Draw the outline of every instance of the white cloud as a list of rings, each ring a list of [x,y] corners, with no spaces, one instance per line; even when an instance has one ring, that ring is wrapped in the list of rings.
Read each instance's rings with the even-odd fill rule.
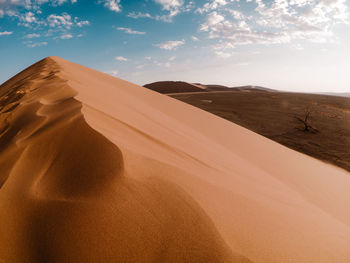
[[[90,25],[90,22],[86,20],[82,21],[77,21],[77,17],[74,19],[76,20],[76,24],[78,27],[82,27],[86,25],[86,26]]]
[[[108,8],[110,10],[116,12],[121,12],[121,9],[120,0],[104,0],[103,3],[104,1],[104,6]]]
[[[45,42],[41,42],[33,43],[32,41],[28,41],[23,43],[26,44],[27,47],[31,48],[45,46],[49,43]]]
[[[237,10],[231,9],[227,11],[229,11],[229,12],[234,18],[238,20],[242,20],[245,19],[245,15],[241,12]]]
[[[216,56],[220,58],[227,59],[231,57],[233,57],[231,56],[235,53],[231,53],[220,51],[215,51]]]
[[[162,5],[163,9],[166,10],[170,11],[174,10],[178,10],[179,8],[183,6],[184,2],[183,0],[155,0],[155,2],[161,5]]]
[[[167,22],[169,23],[173,21],[173,17],[177,15],[179,13],[178,9],[177,11],[171,12],[169,14],[163,15],[159,15],[153,16],[148,13],[144,13],[138,12],[139,13],[132,12],[128,14],[128,17],[135,18],[133,19],[146,18],[153,19],[159,21]]]
[[[60,39],[69,39],[73,38],[73,35],[71,34],[64,34],[60,36]]]
[[[81,21],[76,17],[72,18],[68,13],[56,14],[50,14],[44,18],[42,10],[41,12],[41,5],[46,4],[53,6],[57,6],[66,3],[76,3],[78,0],[0,0],[0,10],[13,21],[17,20],[17,25],[26,27],[32,29],[33,33],[29,33],[23,38],[30,39],[42,36],[38,32],[43,32],[44,37],[51,37],[54,39],[60,38],[65,39],[69,38],[71,27],[82,27],[90,24],[88,20]],[[27,41],[25,44],[29,47],[45,46],[47,42],[32,43]]]
[[[127,15],[127,16],[135,19],[142,18],[149,18],[153,19],[153,18],[149,13],[145,13],[137,12],[139,13],[132,12]]]
[[[73,4],[77,2],[77,0],[0,0],[0,6],[5,6],[8,8],[15,8],[18,6],[23,7],[28,10],[36,10],[40,9],[40,6],[44,4],[49,4],[52,6],[59,6],[65,3],[69,2]]]
[[[36,38],[40,37],[40,34],[34,33],[30,33],[32,34],[28,34],[24,37],[27,38]]]
[[[52,14],[47,17],[47,22],[50,27],[54,28],[58,28],[71,29],[71,27],[75,26],[80,27],[86,26],[90,24],[89,21],[85,20],[83,21],[79,21],[78,17],[75,17],[73,20],[72,17],[67,13],[63,13],[60,15]]]
[[[194,41],[199,41],[199,38],[195,37],[197,36],[193,36],[190,38]]]
[[[53,0],[54,1],[50,0],[52,1],[41,0],[37,0],[35,1],[40,3],[41,1],[42,3],[45,2],[49,2],[54,6],[61,5],[67,2],[71,2],[73,4],[77,2],[77,0]]]
[[[234,0],[214,0],[204,5],[202,9],[196,10],[202,13],[209,12],[206,16],[205,22],[201,24],[200,30],[208,33],[209,38],[218,40],[218,44],[214,46],[217,54],[219,57],[227,56],[223,50],[233,48],[238,45],[255,44],[283,44],[292,43],[298,41],[307,41],[324,43],[334,41],[333,30],[334,25],[341,23],[344,24],[349,24],[349,11],[346,5],[346,0],[276,0],[272,1],[260,0],[254,0],[256,8],[248,12],[243,9],[238,10]],[[220,51],[224,53],[217,53]]]
[[[128,61],[128,59],[122,56],[118,56],[114,58],[116,59],[115,60],[127,62],[125,61]]]
[[[73,25],[72,19],[70,15],[66,13],[62,13],[62,15],[58,15],[52,14],[47,17],[47,21],[48,21],[50,27],[64,27],[68,29]]]
[[[162,43],[153,45],[156,46],[162,49],[167,50],[175,50],[179,47],[185,44],[185,40],[182,40],[178,41],[169,41]]]
[[[214,27],[223,21],[225,20],[224,16],[223,16],[219,14],[215,11],[208,15],[205,23],[201,25],[201,26],[200,30],[205,31],[213,30],[214,31],[218,31],[218,28]]]
[[[164,22],[172,22],[173,18],[181,12],[184,11],[189,11],[191,5],[189,6],[184,6],[184,0],[154,0],[154,1],[162,6],[162,9],[168,11],[168,14],[166,15],[155,16],[156,21],[157,20],[160,20]]]
[[[27,12],[22,18],[23,21],[29,23],[33,23],[37,21],[36,17],[35,17],[34,13],[30,12]]]
[[[176,56],[173,56],[168,59],[170,61],[174,61],[176,58]]]
[[[4,31],[2,32],[0,32],[0,36],[8,35],[12,35],[13,33],[14,32]]]
[[[147,33],[145,32],[133,30],[130,28],[118,27],[117,30],[123,31],[128,34],[141,35],[143,35]]]
[[[162,6],[162,9],[166,11],[166,14],[159,15],[155,15],[153,16],[148,13],[134,12],[130,12],[127,16],[135,19],[142,18],[147,18],[170,23],[174,20],[172,19],[177,15],[182,12],[189,12],[193,7],[195,2],[191,1],[186,2],[183,0],[154,0],[154,1]]]
[[[198,8],[196,11],[200,13],[203,13],[211,11],[216,9],[221,6],[225,6],[227,3],[227,1],[225,0],[211,0],[213,1],[204,4],[202,8]]]

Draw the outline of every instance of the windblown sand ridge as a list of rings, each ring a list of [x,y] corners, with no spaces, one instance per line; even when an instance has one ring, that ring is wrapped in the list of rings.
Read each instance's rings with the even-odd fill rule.
[[[288,149],[229,122],[185,104],[135,85],[56,57],[50,57],[34,65],[0,86],[0,262],[242,262],[350,262],[350,177],[348,173]]]

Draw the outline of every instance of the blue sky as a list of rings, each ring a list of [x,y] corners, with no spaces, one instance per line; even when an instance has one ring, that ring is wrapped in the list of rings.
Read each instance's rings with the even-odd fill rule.
[[[3,82],[29,65],[47,56],[56,55],[141,85],[158,80],[182,80],[192,82],[212,83],[232,86],[252,84],[283,90],[314,92],[323,91],[350,92],[350,35],[349,0],[157,0],[13,0],[0,0],[0,82]]]

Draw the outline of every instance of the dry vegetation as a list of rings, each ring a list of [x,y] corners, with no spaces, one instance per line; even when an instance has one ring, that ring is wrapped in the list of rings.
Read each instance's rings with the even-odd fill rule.
[[[249,92],[233,91],[231,92],[199,93],[193,94],[181,94],[171,95],[175,98],[212,113],[249,129],[286,146],[319,159],[336,165],[350,171],[350,98],[323,95],[290,93],[253,91]]]

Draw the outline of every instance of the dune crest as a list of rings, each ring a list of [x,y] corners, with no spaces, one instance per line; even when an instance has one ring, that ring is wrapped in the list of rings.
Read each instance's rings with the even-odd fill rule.
[[[81,112],[81,103],[73,98],[77,93],[56,75],[60,68],[53,60],[47,59],[29,68],[24,74],[29,75],[12,85],[4,85],[2,100],[4,106],[2,110],[2,121],[7,127],[2,130],[0,141],[4,164],[0,167],[7,169],[1,171],[2,179],[2,185],[5,184],[3,192],[9,191],[21,194],[29,190],[33,193],[44,195],[49,199],[65,199],[77,195],[86,195],[108,185],[123,173],[123,161],[121,151],[101,135],[87,125]],[[90,152],[94,149],[100,152]],[[10,163],[7,157],[10,153]],[[12,167],[9,171],[7,167]]]
[[[171,98],[57,57],[49,57],[35,64],[2,85],[0,91],[0,262],[243,262],[350,262],[350,175],[344,171],[288,149],[241,127]]]

